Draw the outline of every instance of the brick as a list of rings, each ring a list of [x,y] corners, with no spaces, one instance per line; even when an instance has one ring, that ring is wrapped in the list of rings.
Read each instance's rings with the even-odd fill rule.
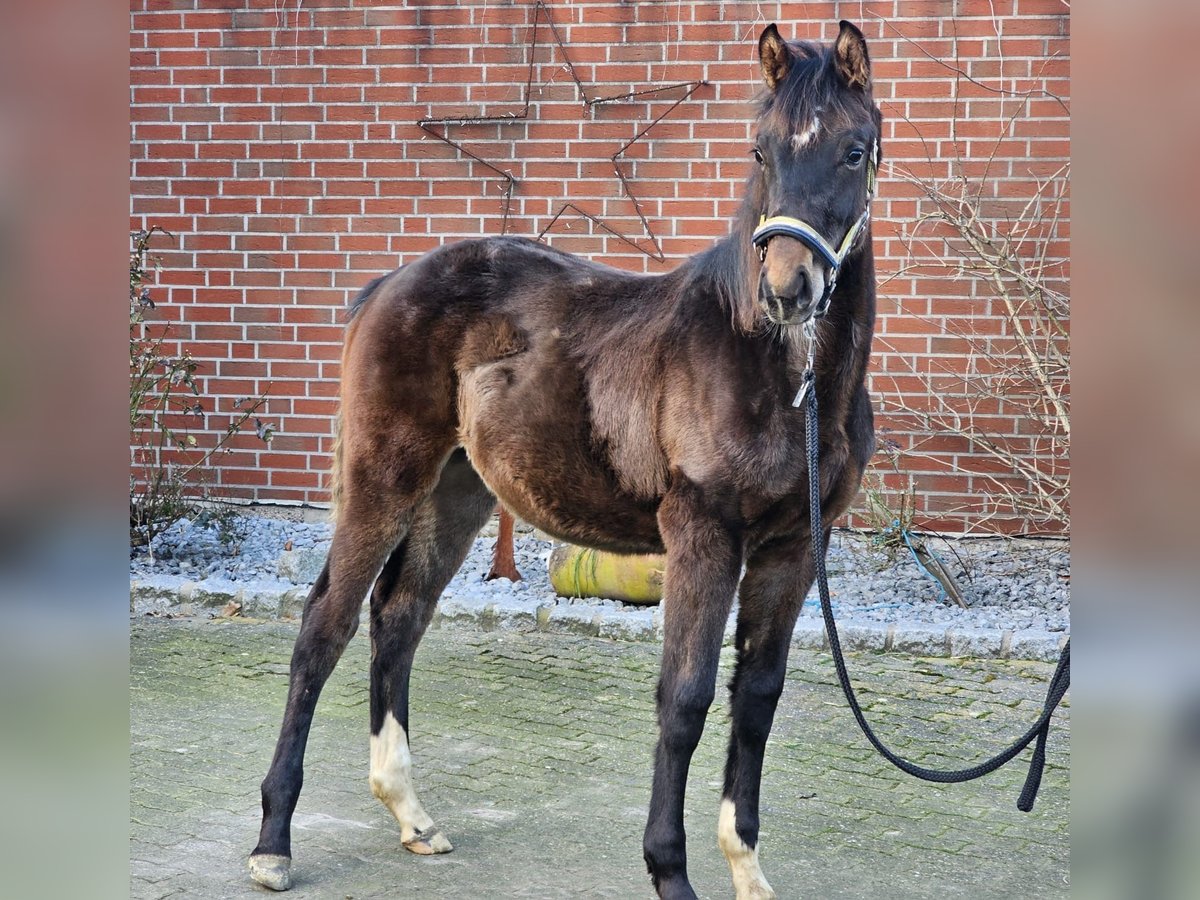
[[[305,380],[312,365],[334,378],[340,353],[340,309],[365,279],[459,235],[500,233],[502,180],[414,126],[421,116],[517,111],[524,91],[530,11],[523,6],[414,4],[397,9],[363,9],[341,0],[317,10],[292,11],[284,36],[274,7],[208,4],[204,10],[181,9],[171,0],[154,0],[133,12],[131,43],[131,211],[136,224],[167,223],[182,239],[160,279],[193,338],[212,354],[222,342],[256,382],[277,367],[281,405],[307,393],[332,398],[337,384]],[[1027,202],[1037,178],[1053,177],[1070,157],[1068,111],[1051,96],[1015,100],[990,88],[1049,90],[1069,98],[1069,17],[1054,0],[920,0],[911,4],[869,3],[862,9],[885,117],[885,159],[918,175],[987,177],[985,215],[1009,218]],[[626,149],[622,165],[670,260],[677,261],[726,231],[748,170],[749,100],[760,89],[747,36],[756,27],[743,9],[728,5],[562,3],[552,10],[589,97],[609,95],[663,81],[705,77],[712,83],[656,126],[648,141]],[[586,111],[543,30],[529,119],[498,125],[443,126],[439,130],[520,179],[511,207],[510,231],[536,233],[567,198],[646,242],[606,158],[674,99],[619,102]],[[959,335],[999,336],[1004,324],[983,285],[930,269],[889,280],[881,294],[873,383],[880,404],[923,397],[917,372],[966,366],[969,343]],[[929,205],[886,167],[875,227],[877,265],[884,280],[912,262],[903,235]],[[553,242],[634,271],[667,270],[573,216],[557,224]],[[978,483],[943,471],[928,473],[929,500],[920,506],[934,523],[970,522]],[[833,37],[838,8],[828,3],[807,5],[784,31],[806,38]],[[303,352],[277,354],[281,340],[245,345],[241,329],[282,322]],[[271,484],[269,464],[248,494],[264,498],[307,493],[311,488]],[[960,456],[961,448],[937,451],[944,465],[981,473],[984,460]],[[1063,220],[1049,249],[1067,257],[1070,221]],[[984,86],[973,85],[924,52],[960,65]],[[993,427],[1019,432],[1022,426],[1010,415],[994,415]],[[957,151],[967,156],[952,167],[951,118],[957,112]],[[909,421],[895,435],[910,446],[920,436]],[[1023,102],[1026,110],[1000,142],[1006,118]]]

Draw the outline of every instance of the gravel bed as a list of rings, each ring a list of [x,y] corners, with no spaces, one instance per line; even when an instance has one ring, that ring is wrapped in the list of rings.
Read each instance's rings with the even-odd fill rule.
[[[1070,549],[1065,540],[957,539],[927,538],[927,542],[957,580],[972,608],[964,610],[943,600],[941,586],[923,573],[908,550],[886,551],[869,536],[850,532],[836,532],[827,562],[836,615],[843,624],[886,627],[892,625],[1022,632],[1069,633]],[[281,576],[280,558],[286,549],[324,555],[333,529],[328,524],[307,524],[260,515],[201,514],[193,520],[181,519],[156,537],[150,554],[145,547],[131,550],[131,580],[185,580],[198,584],[250,584],[256,589],[296,589],[296,583]],[[529,533],[517,533],[514,557],[525,580],[514,584],[502,579],[486,582],[495,538],[477,538],[468,557],[443,596],[443,607],[449,602],[477,607],[492,602],[527,605],[531,611],[546,605],[602,610],[624,609],[626,605],[610,600],[567,600],[555,596],[545,569],[551,545]],[[802,620],[820,618],[815,587],[802,613]]]

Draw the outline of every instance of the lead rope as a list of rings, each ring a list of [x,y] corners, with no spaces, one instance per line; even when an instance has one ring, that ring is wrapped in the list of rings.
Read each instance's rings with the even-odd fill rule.
[[[831,652],[842,689],[858,724],[869,741],[881,755],[899,769],[920,779],[940,783],[956,783],[973,780],[996,770],[1011,760],[1036,738],[1036,743],[1025,783],[1017,803],[1018,810],[1029,812],[1032,808],[1040,785],[1045,763],[1045,749],[1052,715],[1070,685],[1070,643],[1068,639],[1050,683],[1041,715],[1031,728],[1010,747],[991,759],[966,769],[947,771],[924,768],[898,756],[881,742],[865,719],[848,676],[833,615],[825,566],[824,542],[818,539],[818,529],[822,528],[820,501],[818,409],[816,392],[813,388],[813,331],[804,323],[809,339],[808,363],[802,379],[802,384],[793,405],[798,407],[806,400],[806,437],[813,557],[823,616]]]

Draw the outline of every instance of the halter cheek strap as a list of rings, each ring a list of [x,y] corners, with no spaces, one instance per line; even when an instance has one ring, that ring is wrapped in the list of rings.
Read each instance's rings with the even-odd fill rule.
[[[762,217],[752,236],[752,242],[759,249],[760,259],[765,258],[766,247],[771,237],[784,235],[798,239],[822,256],[830,268],[830,274],[823,294],[814,313],[814,318],[820,318],[826,314],[835,287],[839,269],[855,244],[860,234],[870,220],[870,202],[875,193],[878,158],[878,141],[873,143],[867,166],[867,181],[868,197],[867,206],[860,217],[854,222],[836,249],[812,226],[802,220],[787,216]]]

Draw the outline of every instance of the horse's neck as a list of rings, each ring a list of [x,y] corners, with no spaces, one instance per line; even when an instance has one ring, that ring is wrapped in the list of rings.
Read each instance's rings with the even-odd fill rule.
[[[824,402],[835,407],[831,412],[842,412],[850,403],[854,391],[864,380],[869,359],[875,316],[875,283],[873,254],[869,247],[866,251],[847,260],[839,277],[840,288],[834,297],[827,317],[817,329],[816,363],[817,383]]]
[[[799,325],[771,333],[762,331],[762,315],[757,302],[758,259],[749,236],[753,226],[745,213],[751,206],[744,206],[729,235],[704,254],[693,258],[674,273],[684,285],[696,278],[715,292],[715,299],[741,339],[748,340],[763,353],[764,376],[773,367],[795,396],[807,363],[808,341]],[[836,408],[848,403],[847,381],[861,381],[869,351],[875,311],[873,258],[870,249],[847,258],[839,277],[840,286],[827,317],[818,324],[815,345],[815,366],[820,394]],[[695,302],[685,289],[679,296],[684,303]]]
[[[816,387],[823,407],[823,417],[832,422],[841,420],[847,411],[855,389],[861,381],[868,361],[874,318],[874,289],[873,262],[866,253],[847,262],[839,280],[843,287],[835,294],[828,315],[817,323],[812,348]],[[801,326],[791,326],[770,336],[765,364],[776,368],[779,377],[786,383],[789,401],[798,394],[809,362],[810,340]]]

